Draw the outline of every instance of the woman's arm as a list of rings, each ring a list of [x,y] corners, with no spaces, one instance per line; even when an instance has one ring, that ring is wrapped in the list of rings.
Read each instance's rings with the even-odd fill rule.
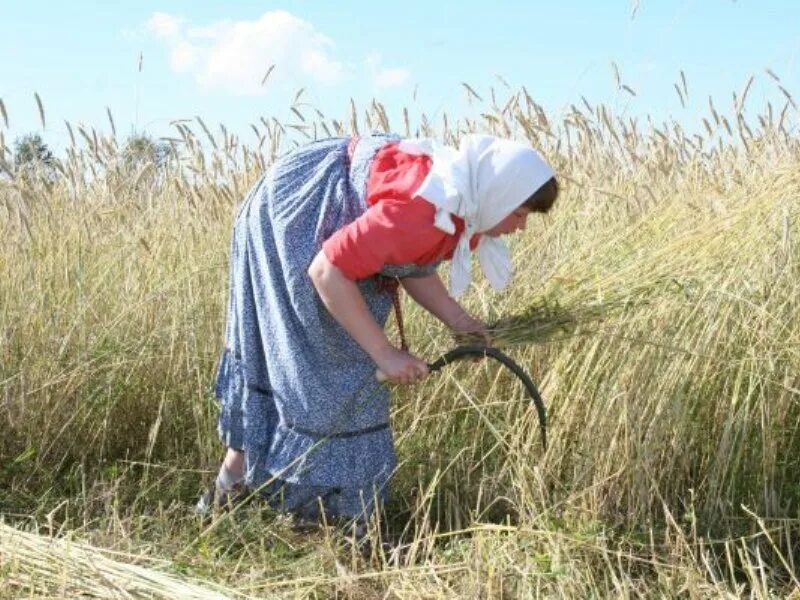
[[[381,328],[370,313],[365,301],[356,284],[345,276],[335,265],[330,262],[324,252],[320,251],[309,266],[308,273],[323,303],[334,318],[344,328],[372,359],[391,382],[408,384],[418,381],[427,376],[428,368],[426,363],[411,355],[392,346]]]
[[[483,334],[488,345],[489,340],[485,333],[486,325],[481,321],[470,316],[455,299],[451,297],[438,274],[434,272],[433,274],[418,278],[410,277],[401,279],[402,285],[415,301],[435,316],[453,331],[457,333],[479,333]]]

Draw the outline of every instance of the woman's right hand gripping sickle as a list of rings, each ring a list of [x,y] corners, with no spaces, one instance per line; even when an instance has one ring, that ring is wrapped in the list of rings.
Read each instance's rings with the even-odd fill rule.
[[[374,357],[378,368],[376,376],[379,381],[388,381],[394,383],[407,385],[420,382],[428,376],[429,370],[427,363],[415,357],[409,353],[391,346],[387,346]]]

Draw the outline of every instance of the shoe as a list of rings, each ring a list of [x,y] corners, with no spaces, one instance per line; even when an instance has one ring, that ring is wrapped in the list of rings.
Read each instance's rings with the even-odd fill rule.
[[[213,512],[223,511],[227,511],[242,503],[248,497],[248,493],[243,484],[237,484],[230,490],[218,490],[216,480],[214,480],[197,501],[194,507],[194,513],[205,517]]]

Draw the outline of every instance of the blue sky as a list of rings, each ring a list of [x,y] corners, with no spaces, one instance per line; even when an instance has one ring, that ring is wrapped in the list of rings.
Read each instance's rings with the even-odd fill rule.
[[[513,87],[524,84],[537,101],[556,113],[584,96],[592,103],[602,101],[631,116],[649,114],[660,120],[672,116],[692,127],[706,110],[709,94],[723,110],[732,104],[731,93],[741,91],[751,74],[756,76],[747,104],[752,115],[769,99],[782,104],[780,92],[764,70],[768,66],[791,92],[800,94],[800,3],[796,0],[640,0],[634,17],[632,0],[533,2],[498,0],[491,2],[441,2],[410,0],[403,2],[298,0],[291,2],[246,1],[200,2],[187,0],[120,2],[92,0],[52,3],[0,0],[0,93],[9,113],[10,131],[3,130],[7,139],[41,129],[33,93],[40,93],[48,116],[44,137],[56,149],[66,144],[64,121],[82,123],[109,131],[106,108],[112,110],[120,137],[134,130],[170,136],[169,120],[200,116],[212,127],[220,122],[249,141],[249,124],[262,116],[285,118],[294,93],[304,87],[303,98],[331,117],[346,117],[351,96],[362,106],[377,96],[396,116],[403,106],[440,118],[443,111],[456,116],[468,110],[462,80],[484,93],[492,86],[503,89],[498,74]],[[689,104],[683,109],[673,88],[682,68],[688,80]],[[611,62],[618,64],[623,82],[636,91],[636,98],[616,89]],[[264,86],[259,83],[271,64],[277,65]]]

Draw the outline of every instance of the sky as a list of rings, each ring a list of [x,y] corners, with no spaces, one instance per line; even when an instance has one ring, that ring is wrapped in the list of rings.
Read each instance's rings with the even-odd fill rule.
[[[386,105],[393,120],[405,106],[415,115],[424,110],[432,119],[466,114],[470,109],[462,82],[467,82],[486,98],[492,86],[502,98],[506,86],[525,86],[534,99],[555,115],[585,97],[592,103],[605,102],[625,116],[652,115],[654,119],[676,118],[692,130],[706,113],[709,95],[722,110],[732,106],[732,92],[740,93],[754,74],[746,109],[756,115],[768,100],[781,106],[785,100],[765,68],[769,68],[791,93],[800,93],[800,0],[563,0],[552,2],[495,0],[491,2],[410,0],[399,3],[357,0],[227,1],[165,0],[55,2],[0,0],[0,96],[8,112],[9,128],[0,122],[6,141],[36,131],[57,151],[69,142],[64,120],[110,132],[107,110],[112,113],[120,138],[137,131],[155,137],[176,135],[170,122],[200,116],[213,129],[221,123],[247,141],[256,139],[249,126],[261,117],[291,120],[288,108],[301,87],[301,98],[330,117],[347,118],[350,98],[363,107],[375,97]],[[684,71],[690,96],[684,108],[673,86]],[[33,93],[39,93],[46,111],[43,130]],[[617,65],[622,83],[636,92],[635,97],[617,86],[612,63]]]

